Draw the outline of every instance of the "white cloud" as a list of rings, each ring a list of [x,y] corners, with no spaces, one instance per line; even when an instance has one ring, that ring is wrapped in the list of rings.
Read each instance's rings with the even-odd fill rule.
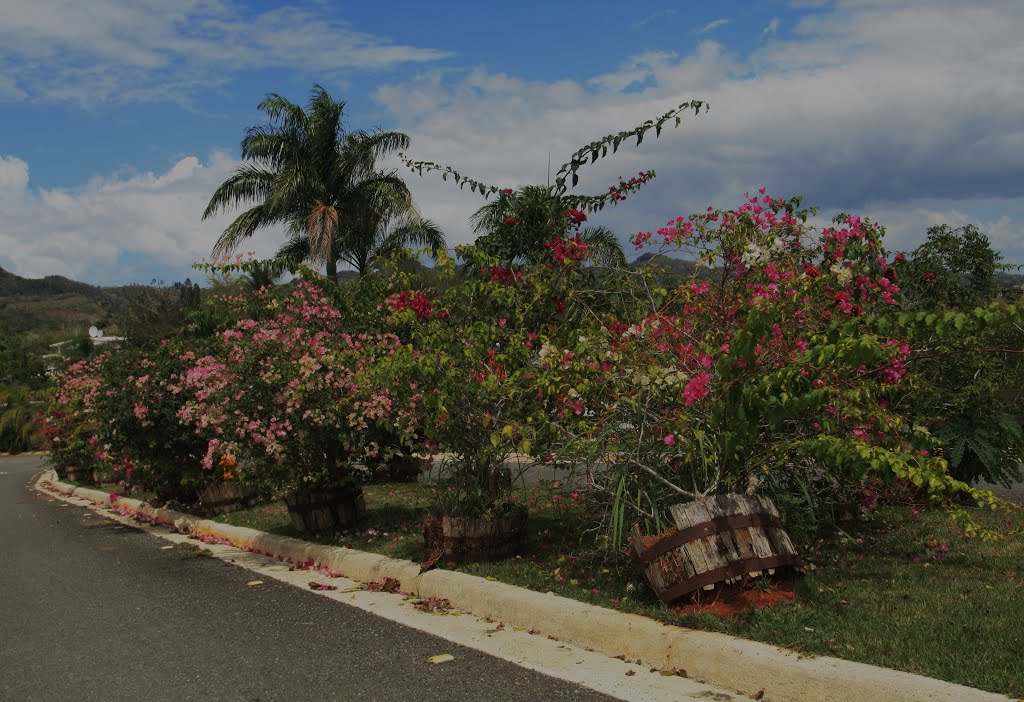
[[[13,195],[17,196],[26,187],[29,177],[28,163],[13,156],[0,156],[0,197]]]
[[[780,21],[778,17],[773,17],[769,22],[764,28],[761,33],[762,36],[771,35],[777,34],[780,24]]]
[[[729,23],[731,21],[725,18],[721,18],[709,22],[696,32],[699,34],[705,34],[711,32],[716,29]]]
[[[654,12],[634,22],[632,26],[635,28],[640,28],[657,21],[662,20],[675,15],[676,11],[672,9],[662,9]]]
[[[943,224],[956,228],[973,223],[987,236],[996,250],[1008,254],[1006,259],[1019,263],[1024,263],[1024,214],[1013,215],[1001,214],[998,205],[993,209],[993,203],[982,200],[970,200],[953,203],[943,201],[924,200],[904,202],[896,206],[889,203],[877,205],[867,205],[864,210],[866,215],[886,226],[888,231],[886,240],[889,250],[911,250],[923,241],[928,227]]]
[[[0,222],[0,266],[26,278],[57,274],[91,282],[148,282],[155,277],[178,279],[188,276],[202,278],[202,274],[190,269],[191,264],[209,255],[213,242],[236,212],[204,222],[200,218],[211,194],[238,163],[225,153],[215,152],[204,163],[194,156],[183,157],[162,173],[146,172],[95,179],[76,189],[31,189],[27,163],[15,157],[0,157],[0,202],[4,203],[4,217]],[[269,230],[258,235],[243,250],[255,250],[261,255],[272,254],[281,234]]]
[[[766,44],[745,59],[708,40],[687,57],[657,50],[626,59],[618,70],[584,82],[535,83],[480,68],[467,77],[437,73],[381,87],[374,96],[413,138],[412,158],[450,163],[463,173],[499,186],[545,181],[548,152],[556,169],[576,147],[610,132],[627,129],[691,97],[710,101],[712,111],[634,149],[630,146],[583,172],[581,190],[599,193],[617,176],[655,167],[659,177],[629,203],[598,216],[622,235],[657,227],[677,214],[736,204],[743,193],[764,186],[777,195],[800,194],[828,211],[883,212],[894,242],[905,248],[922,239],[927,225],[965,213],[992,228],[993,237],[1009,259],[1024,263],[1024,124],[1018,115],[1024,101],[1024,43],[1024,6],[1011,0],[982,8],[946,1],[893,4],[879,0],[848,1],[797,24],[797,39],[766,38]],[[483,200],[433,176],[410,177],[423,211],[449,228],[456,243],[471,239],[465,219]],[[1000,212],[1017,212],[1006,221]]]
[[[447,52],[392,43],[387,39],[356,30],[329,14],[327,5],[314,4],[310,9],[289,6],[256,13],[237,0],[184,0],[176,3],[159,0],[97,0],[70,3],[59,0],[34,0],[30,3],[0,3],[0,77],[0,100],[70,101],[90,106],[106,102],[176,101],[185,104],[198,89],[218,87],[241,70],[297,66],[330,74],[359,69],[379,69],[410,62],[430,61],[446,57]]]
[[[465,74],[426,69],[405,82],[381,85],[373,96],[412,137],[411,158],[454,164],[462,173],[501,187],[546,182],[549,153],[554,170],[578,147],[611,132],[629,128],[687,99],[708,99],[713,111],[646,139],[638,150],[628,143],[616,155],[582,171],[581,192],[601,192],[619,176],[654,167],[659,177],[627,202],[594,216],[593,221],[613,227],[622,236],[659,227],[672,216],[738,204],[743,193],[765,186],[776,196],[802,195],[829,213],[840,209],[877,219],[889,229],[888,247],[908,250],[922,241],[928,225],[977,223],[1011,262],[1024,263],[1024,127],[1018,112],[1024,101],[1024,44],[1024,7],[1014,2],[982,8],[937,0],[896,7],[886,1],[857,0],[796,24],[796,39],[765,38],[765,44],[746,59],[711,41],[703,41],[689,56],[655,50],[625,59],[618,70],[582,81],[531,81],[480,67]],[[211,193],[237,163],[224,152],[205,157],[185,156],[162,172],[110,175],[71,189],[33,190],[25,161],[0,154],[0,265],[24,276],[60,273],[89,281],[171,279],[192,273],[186,266],[205,255],[231,216],[204,223],[199,217]],[[466,219],[484,200],[428,173],[421,178],[396,164],[407,179],[423,211],[445,228],[453,245],[473,240]],[[279,237],[268,231],[251,248],[270,254]]]

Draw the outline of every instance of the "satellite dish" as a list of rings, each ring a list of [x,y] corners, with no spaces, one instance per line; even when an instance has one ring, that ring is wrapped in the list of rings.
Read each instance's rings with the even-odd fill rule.
[[[102,330],[98,330],[97,333],[96,338],[100,338],[104,336],[104,331]]]
[[[102,335],[96,326],[91,326],[88,331],[90,338],[96,338]]]

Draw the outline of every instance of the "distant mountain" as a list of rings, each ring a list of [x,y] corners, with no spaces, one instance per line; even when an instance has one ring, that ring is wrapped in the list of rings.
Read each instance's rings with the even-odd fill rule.
[[[37,279],[25,278],[0,268],[0,334],[40,333],[44,336],[64,339],[85,334],[90,326],[95,325],[110,333],[123,332],[122,325],[157,324],[157,320],[140,321],[138,313],[147,309],[159,309],[171,314],[166,306],[176,307],[180,292],[177,284],[168,286],[136,285],[100,287],[58,276],[49,276]],[[354,271],[343,271],[338,274],[341,283],[357,278]]]
[[[69,279],[62,276],[47,276],[43,278],[35,279],[23,278],[0,267],[0,296],[22,296],[68,294],[79,294],[95,296],[101,294],[101,288]]]
[[[37,279],[24,278],[0,268],[0,331],[11,333],[34,331],[46,332],[57,331],[75,335],[84,333],[90,325],[108,323],[123,300],[118,288],[103,288],[71,280],[61,276],[49,276]]]
[[[651,268],[659,271],[671,279],[678,280],[692,278],[695,274],[700,278],[710,278],[715,271],[704,266],[698,266],[697,262],[690,260],[680,259],[648,252],[643,254],[628,265],[635,270],[642,268]]]

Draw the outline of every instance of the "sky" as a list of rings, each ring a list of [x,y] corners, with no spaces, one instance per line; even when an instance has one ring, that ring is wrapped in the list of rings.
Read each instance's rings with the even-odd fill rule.
[[[56,274],[99,285],[203,278],[191,265],[205,256],[237,211],[203,222],[201,215],[214,189],[240,164],[239,144],[246,127],[266,122],[256,105],[271,91],[304,106],[315,82],[346,103],[347,127],[398,129],[411,136],[410,158],[451,164],[462,173],[502,188],[542,182],[582,144],[638,124],[690,99],[707,101],[711,110],[583,170],[578,192],[599,193],[619,177],[654,168],[658,177],[630,199],[591,218],[615,230],[624,243],[634,232],[654,230],[676,216],[740,204],[744,194],[764,187],[774,196],[800,195],[827,215],[842,211],[868,217],[886,226],[889,250],[913,250],[933,224],[977,224],[1010,263],[1024,264],[1024,3],[1019,0],[845,0],[634,2],[521,0],[515,3],[400,0],[378,3],[205,0],[7,0],[0,9],[0,267],[27,278]],[[443,226],[451,246],[473,240],[467,218],[484,200],[430,174],[414,174],[395,161],[424,215]],[[285,234],[267,229],[241,248],[270,256]]]

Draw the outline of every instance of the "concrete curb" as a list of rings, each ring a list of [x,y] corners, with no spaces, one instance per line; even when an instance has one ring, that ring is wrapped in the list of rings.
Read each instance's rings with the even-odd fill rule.
[[[45,472],[36,484],[65,495],[83,498],[96,504],[136,514],[141,519],[273,557],[304,563],[310,560],[350,579],[366,582],[380,582],[389,577],[400,581],[402,590],[420,597],[446,598],[456,609],[527,629],[613,657],[622,656],[660,669],[685,669],[689,677],[753,695],[763,689],[766,702],[1007,702],[1008,697],[917,675],[829,657],[804,657],[791,651],[722,634],[686,629],[663,624],[641,616],[615,611],[548,593],[540,593],[458,572],[437,569],[421,574],[416,563],[345,548],[321,545],[203,519],[188,514],[150,506],[138,500],[119,497],[97,490],[60,483],[52,470]]]

